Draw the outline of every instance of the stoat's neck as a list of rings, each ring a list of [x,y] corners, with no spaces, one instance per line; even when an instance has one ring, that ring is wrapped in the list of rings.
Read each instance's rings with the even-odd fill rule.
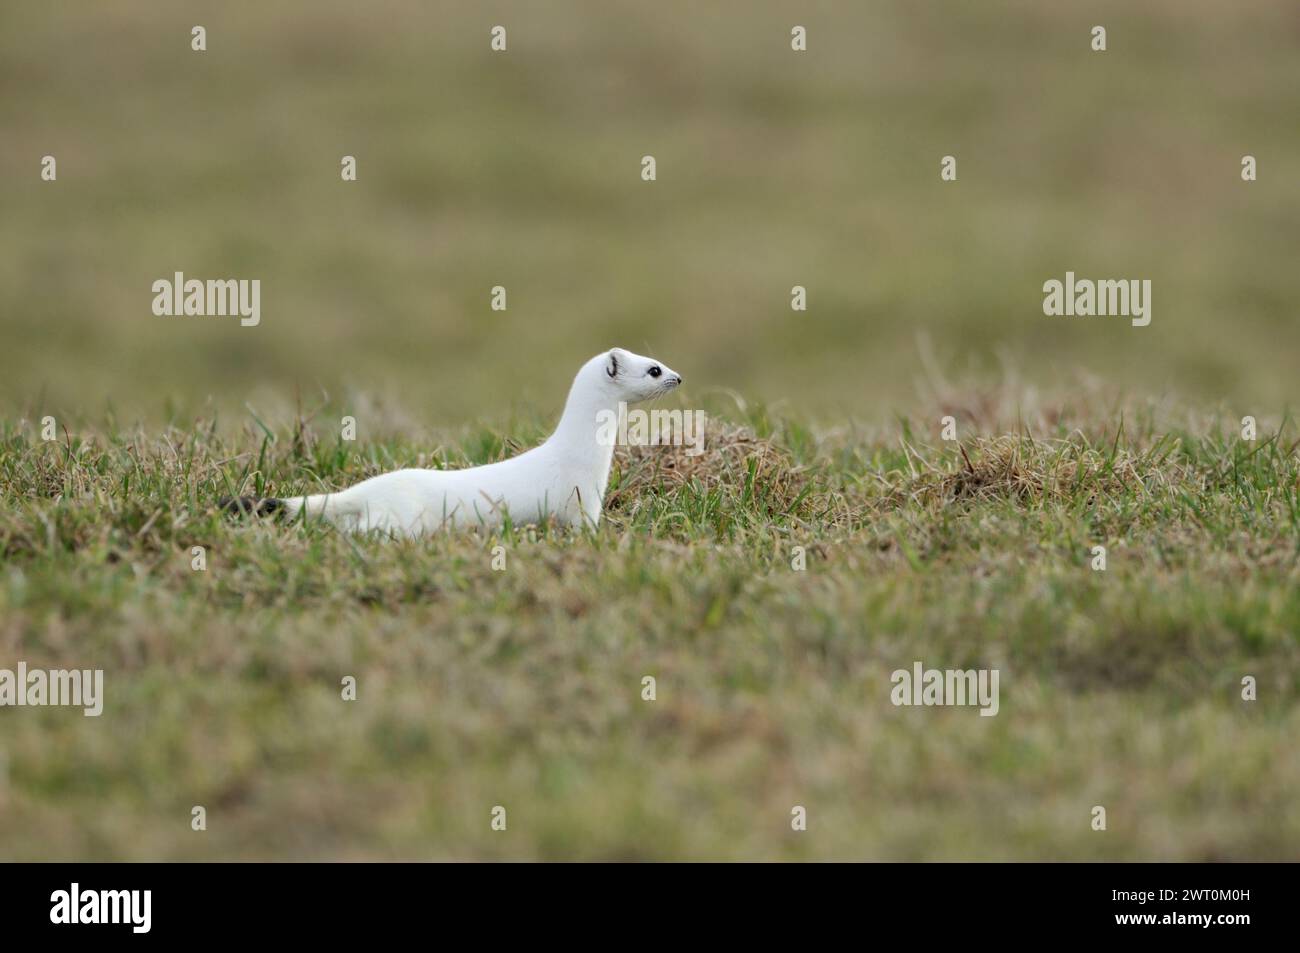
[[[618,403],[601,388],[592,384],[585,374],[579,374],[572,386],[558,426],[546,443],[567,468],[590,477],[602,498],[606,488],[614,447],[614,440],[601,440],[602,422],[608,420],[611,413],[617,421]],[[608,432],[608,424],[603,429]]]

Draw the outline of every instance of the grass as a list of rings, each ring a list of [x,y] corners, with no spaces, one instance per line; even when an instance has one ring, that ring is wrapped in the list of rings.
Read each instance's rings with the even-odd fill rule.
[[[0,319],[13,346],[0,348],[2,406],[97,418],[107,396],[124,419],[149,419],[169,397],[191,418],[294,391],[378,394],[443,425],[503,419],[515,401],[553,401],[556,374],[613,345],[659,357],[687,378],[837,420],[901,400],[922,370],[916,340],[923,336],[944,366],[996,376],[1007,365],[1041,388],[1082,370],[1132,394],[1184,393],[1249,414],[1300,403],[1293,355],[1299,351],[1300,125],[1295,122],[1295,5],[1287,0],[1048,3],[1032,0],[849,3],[580,0],[461,2],[286,0],[272,6],[123,0],[62,13],[47,4],[10,4],[0,36],[0,82],[22,94],[1,98]],[[191,277],[260,279],[262,324],[153,316],[151,282],[179,270]],[[1070,270],[1081,277],[1152,280],[1152,323],[1044,317],[1042,283]],[[808,52],[789,51],[790,25],[808,26]],[[509,26],[509,52],[490,53],[489,30]],[[189,50],[191,25],[207,25],[208,52]],[[1088,49],[1095,23],[1109,28],[1108,52]],[[59,159],[57,183],[39,179],[44,154]],[[808,288],[808,312],[790,311],[792,286]],[[958,181],[939,181],[942,156],[957,157]],[[1244,154],[1258,157],[1259,181],[1240,180]],[[340,181],[342,155],[358,158],[358,180]],[[640,181],[644,154],[658,158],[658,181]],[[490,310],[493,286],[508,288],[508,311]]]
[[[1300,461],[1289,421],[1264,422],[1255,443],[1239,440],[1237,424],[1148,404],[1117,406],[1096,395],[1006,415],[1017,394],[970,391],[937,399],[957,416],[960,442],[942,442],[928,413],[872,426],[818,428],[761,407],[710,419],[708,452],[694,459],[673,448],[620,449],[607,519],[595,533],[516,527],[499,534],[402,542],[346,537],[324,527],[233,522],[213,512],[217,497],[240,490],[282,494],[344,484],[396,465],[465,465],[497,459],[543,435],[542,422],[429,436],[416,428],[341,442],[326,411],[238,428],[200,419],[152,433],[102,423],[42,443],[33,424],[8,424],[0,441],[0,656],[42,667],[105,668],[106,712],[97,720],[70,709],[0,710],[0,851],[6,859],[408,858],[689,859],[1287,859],[1300,850],[1298,665]],[[892,706],[889,674],[918,660],[932,668],[999,668],[1001,712]],[[790,830],[792,806],[808,808],[808,831]],[[1092,806],[1107,807],[1108,831],[1090,830]],[[207,808],[208,830],[190,830],[191,806]],[[1095,544],[1109,548],[1106,572],[1089,568]],[[507,807],[508,830],[489,830],[494,805]],[[1242,676],[1258,679],[1258,701],[1240,699]],[[207,547],[207,571],[191,571],[191,547]],[[345,675],[357,677],[357,701],[340,698]],[[641,700],[643,676],[655,676],[657,700]],[[807,571],[791,569],[794,546],[805,548]],[[504,547],[505,571],[492,569],[495,546]]]

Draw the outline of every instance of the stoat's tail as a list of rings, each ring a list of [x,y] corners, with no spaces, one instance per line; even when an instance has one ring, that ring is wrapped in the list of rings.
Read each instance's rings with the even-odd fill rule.
[[[351,515],[352,511],[346,504],[341,493],[333,493],[289,498],[258,498],[249,496],[233,498],[222,498],[218,503],[219,508],[225,513],[263,517],[273,516],[286,521],[294,520],[305,509],[308,517],[323,518],[331,522],[342,516]]]
[[[238,515],[252,515],[260,517],[281,515],[285,512],[284,500],[273,498],[260,498],[249,496],[242,497],[223,497],[218,500],[218,507],[223,513]]]

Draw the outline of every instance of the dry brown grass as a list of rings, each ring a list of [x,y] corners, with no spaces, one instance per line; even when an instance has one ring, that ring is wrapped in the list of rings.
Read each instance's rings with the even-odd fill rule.
[[[692,455],[688,447],[664,445],[619,447],[615,455],[615,468],[621,475],[617,486],[607,499],[606,512],[611,519],[631,519],[639,508],[689,487],[696,496],[716,496],[730,505],[748,498],[762,501],[762,511],[769,515],[809,515],[820,499],[816,467],[797,464],[790,451],[765,438],[759,438],[751,428],[709,420],[704,453]]]
[[[973,438],[959,445],[961,465],[954,473],[935,466],[918,474],[907,489],[909,497],[923,503],[971,502],[1004,499],[1035,506],[1054,501],[1061,502],[1083,498],[1089,506],[1111,498],[1148,495],[1158,487],[1188,478],[1188,467],[1168,464],[1161,452],[1133,452],[1123,449],[1101,450],[1075,440],[1041,440],[1015,435]]]

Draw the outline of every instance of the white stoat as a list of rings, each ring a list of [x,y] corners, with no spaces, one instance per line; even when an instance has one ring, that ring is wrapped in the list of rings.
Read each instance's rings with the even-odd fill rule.
[[[553,434],[540,446],[498,463],[457,470],[404,469],[377,476],[338,492],[283,499],[222,501],[227,509],[263,514],[282,513],[295,518],[305,510],[307,519],[319,518],[346,530],[415,537],[443,530],[497,526],[507,513],[514,524],[541,522],[553,517],[563,526],[597,525],[600,517],[615,445],[601,426],[623,405],[655,398],[677,387],[683,378],[661,362],[617,348],[586,361],[575,377],[560,420]]]

